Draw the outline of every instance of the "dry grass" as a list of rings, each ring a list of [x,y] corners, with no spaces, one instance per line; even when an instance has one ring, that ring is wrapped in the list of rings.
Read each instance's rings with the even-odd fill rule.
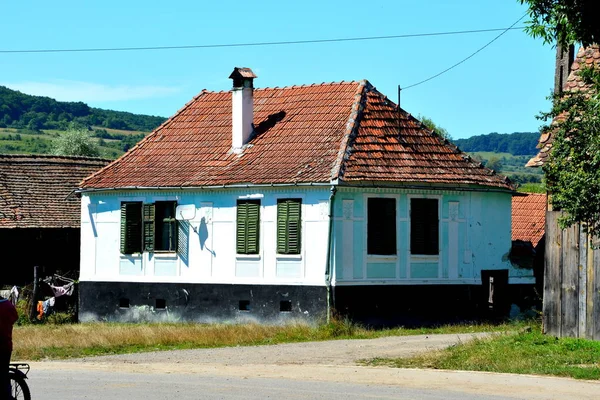
[[[486,325],[468,324],[422,329],[406,329],[400,328],[381,330],[374,330],[363,327],[348,320],[341,320],[316,327],[300,323],[276,326],[249,324],[144,323],[140,324],[104,323],[68,324],[56,325],[25,325],[15,327],[13,336],[14,342],[13,360],[24,360],[58,359],[97,355],[173,349],[207,348],[327,340],[347,338],[352,339],[418,334],[441,333],[465,333],[487,331],[503,331],[519,329],[520,324]]]

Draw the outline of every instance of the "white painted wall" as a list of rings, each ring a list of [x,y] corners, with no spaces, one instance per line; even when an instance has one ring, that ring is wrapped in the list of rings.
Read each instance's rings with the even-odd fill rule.
[[[82,195],[81,263],[80,280],[85,281],[163,282],[210,283],[226,283],[316,285],[324,285],[328,237],[328,208],[329,188],[307,188],[278,190],[272,189],[181,192],[140,192],[88,193]],[[195,217],[190,221],[188,253],[187,257],[173,253],[146,253],[130,256],[120,255],[120,202],[125,201],[141,201],[148,203],[166,200],[176,200],[178,204],[193,204],[196,210]],[[276,255],[276,206],[278,198],[302,198],[302,251],[300,255]],[[236,255],[235,237],[236,227],[236,200],[249,197],[261,199],[260,255]]]
[[[481,270],[509,269],[509,283],[534,283],[533,270],[515,268],[508,259],[511,246],[511,193],[435,190],[339,188],[335,201],[334,219],[335,245],[335,269],[334,284],[339,286],[397,284],[481,284]],[[397,255],[384,256],[367,254],[367,202],[369,197],[383,197],[396,199],[396,229]],[[414,255],[410,253],[410,198],[438,198],[440,223],[439,232],[440,251],[438,255]]]
[[[81,281],[92,281],[219,283],[324,285],[328,240],[329,188],[305,188],[237,190],[223,190],[187,192],[90,193],[82,195],[81,264]],[[333,285],[405,284],[480,284],[482,269],[509,269],[510,283],[534,283],[532,271],[514,268],[507,259],[511,244],[511,197],[509,193],[392,189],[357,189],[339,188],[335,200],[334,220]],[[141,201],[149,203],[174,199],[180,204],[194,205],[196,212],[190,223],[187,257],[175,254],[146,253],[130,256],[120,255],[120,202],[125,201]],[[368,197],[390,197],[396,199],[397,256],[373,256],[367,254],[367,218],[366,205]],[[438,198],[440,207],[440,254],[435,256],[416,256],[410,254],[410,197]],[[278,198],[302,198],[302,253],[296,256],[276,255],[276,206]],[[261,199],[260,255],[237,255],[235,250],[236,200],[249,197]]]

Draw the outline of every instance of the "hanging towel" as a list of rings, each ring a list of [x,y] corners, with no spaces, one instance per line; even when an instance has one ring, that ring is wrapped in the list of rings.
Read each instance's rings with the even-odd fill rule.
[[[64,295],[69,296],[73,295],[74,289],[74,282],[72,282],[68,284],[63,286],[56,286],[50,285],[51,289],[52,289],[55,296],[55,297],[59,297]]]
[[[13,286],[10,292],[9,299],[13,305],[14,306],[16,306],[17,303],[19,298],[19,292],[17,287],[15,286]]]

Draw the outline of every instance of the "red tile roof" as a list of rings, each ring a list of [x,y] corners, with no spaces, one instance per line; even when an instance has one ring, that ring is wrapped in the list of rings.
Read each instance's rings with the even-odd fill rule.
[[[593,45],[586,48],[582,47],[580,48],[574,61],[571,67],[571,71],[563,88],[565,95],[570,91],[590,90],[588,86],[584,83],[579,73],[584,66],[588,67],[593,66],[600,67],[600,45]],[[539,139],[537,146],[540,150],[537,155],[528,161],[526,167],[539,167],[543,165],[551,152],[553,140],[552,130],[542,134]]]
[[[0,155],[0,228],[80,228],[80,200],[74,196],[66,198],[77,188],[77,184],[85,177],[105,166],[110,161],[93,158],[52,156],[42,155]]]
[[[254,111],[255,133],[241,155],[231,151],[232,122],[231,93],[203,91],[172,117],[122,157],[80,184],[83,189],[154,187],[191,187],[242,184],[328,183],[337,179],[343,182],[379,181],[383,182],[479,185],[511,190],[510,181],[473,161],[451,144],[438,137],[380,93],[366,81],[259,89],[254,90]]]
[[[545,218],[547,206],[547,198],[546,194],[541,194],[531,193],[524,196],[514,196],[512,199],[512,241],[519,240],[525,242],[530,242],[535,248],[543,236],[545,231]]]

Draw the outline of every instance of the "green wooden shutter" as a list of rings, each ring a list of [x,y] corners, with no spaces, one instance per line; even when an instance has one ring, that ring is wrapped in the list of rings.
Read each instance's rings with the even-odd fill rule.
[[[142,218],[141,207],[142,202],[122,202],[121,207],[120,250],[122,254],[130,254],[137,253],[142,251],[142,235],[141,222]]]
[[[256,201],[248,203],[248,210],[247,215],[248,219],[247,230],[247,254],[259,254],[259,228],[260,220],[259,216],[260,210],[260,203]]]
[[[286,199],[284,200],[279,200],[277,204],[277,252],[280,254],[300,254],[301,246],[301,199]]]
[[[154,251],[155,235],[155,204],[143,204],[143,225],[144,241],[143,239],[144,247],[144,251],[152,252]]]
[[[238,254],[259,254],[260,202],[256,200],[249,200],[247,201],[238,201],[237,208],[236,244],[236,250]]]

